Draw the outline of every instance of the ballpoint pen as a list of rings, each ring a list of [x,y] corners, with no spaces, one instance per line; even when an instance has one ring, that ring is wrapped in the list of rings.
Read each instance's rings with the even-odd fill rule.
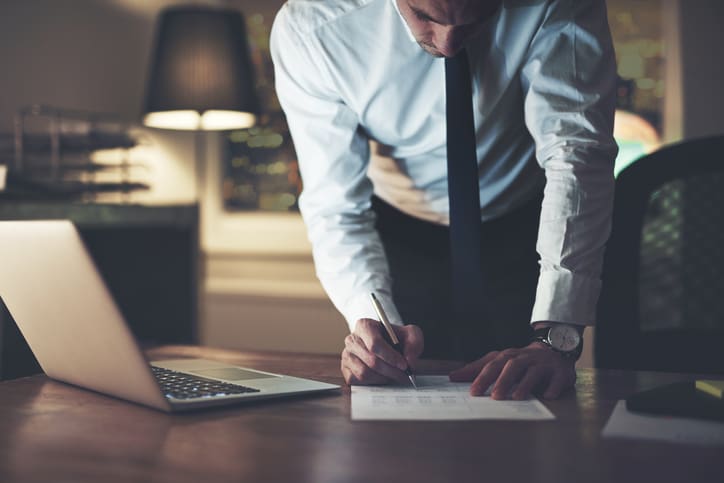
[[[394,331],[388,319],[384,310],[373,292],[369,294],[374,308],[379,317],[383,327],[387,334],[394,349],[404,357],[401,344]],[[417,389],[416,379],[408,364],[405,372],[414,388]]]

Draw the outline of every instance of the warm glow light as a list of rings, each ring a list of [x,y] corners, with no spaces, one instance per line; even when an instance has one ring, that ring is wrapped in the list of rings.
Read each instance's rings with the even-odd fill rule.
[[[197,111],[191,110],[178,110],[174,111],[165,111],[148,113],[143,120],[144,125],[156,128],[180,130],[223,130],[242,129],[250,127],[254,125],[256,121],[256,116],[250,113],[238,111],[222,110],[209,110],[200,115]]]
[[[144,125],[155,128],[185,130],[196,130],[200,128],[200,117],[198,112],[193,110],[177,110],[175,111],[170,111],[152,112],[145,115],[143,121]]]
[[[204,112],[201,118],[201,129],[206,130],[222,130],[241,129],[248,128],[254,125],[256,121],[256,115],[246,112],[222,110],[209,110]]]
[[[0,165],[0,190],[1,190],[5,189],[6,185],[7,171],[7,166],[3,165]]]
[[[109,149],[101,149],[92,151],[89,157],[92,162],[100,164],[119,164],[128,159],[128,149],[124,148],[113,148]]]

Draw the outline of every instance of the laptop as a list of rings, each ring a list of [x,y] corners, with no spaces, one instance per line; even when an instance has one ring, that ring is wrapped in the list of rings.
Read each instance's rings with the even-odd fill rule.
[[[0,229],[0,295],[45,373],[53,379],[167,412],[172,412],[287,396],[335,390],[340,386],[316,381],[256,370],[203,359],[181,359],[150,362],[146,360],[87,251],[77,230],[69,220],[55,221],[1,221]]]

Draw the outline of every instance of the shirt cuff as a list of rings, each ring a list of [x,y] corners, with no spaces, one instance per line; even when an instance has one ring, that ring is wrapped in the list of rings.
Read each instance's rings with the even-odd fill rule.
[[[351,331],[353,333],[357,320],[365,318],[380,320],[372,304],[369,293],[365,293],[357,296],[348,301],[345,305],[343,314]],[[388,319],[391,324],[400,326],[404,325],[401,317],[393,302],[390,294],[385,290],[374,290],[375,295],[380,303],[386,314]]]
[[[601,287],[601,280],[575,274],[563,269],[552,271],[545,271],[540,274],[535,302],[531,319],[531,323],[547,321],[589,326],[595,324],[595,317],[596,307]]]

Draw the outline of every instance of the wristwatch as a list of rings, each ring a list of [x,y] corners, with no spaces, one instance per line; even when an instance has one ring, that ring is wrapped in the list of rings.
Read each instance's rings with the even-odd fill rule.
[[[534,330],[534,340],[539,341],[546,345],[566,358],[576,360],[580,357],[583,347],[583,339],[579,326],[559,323],[555,323],[550,326],[537,329]]]

